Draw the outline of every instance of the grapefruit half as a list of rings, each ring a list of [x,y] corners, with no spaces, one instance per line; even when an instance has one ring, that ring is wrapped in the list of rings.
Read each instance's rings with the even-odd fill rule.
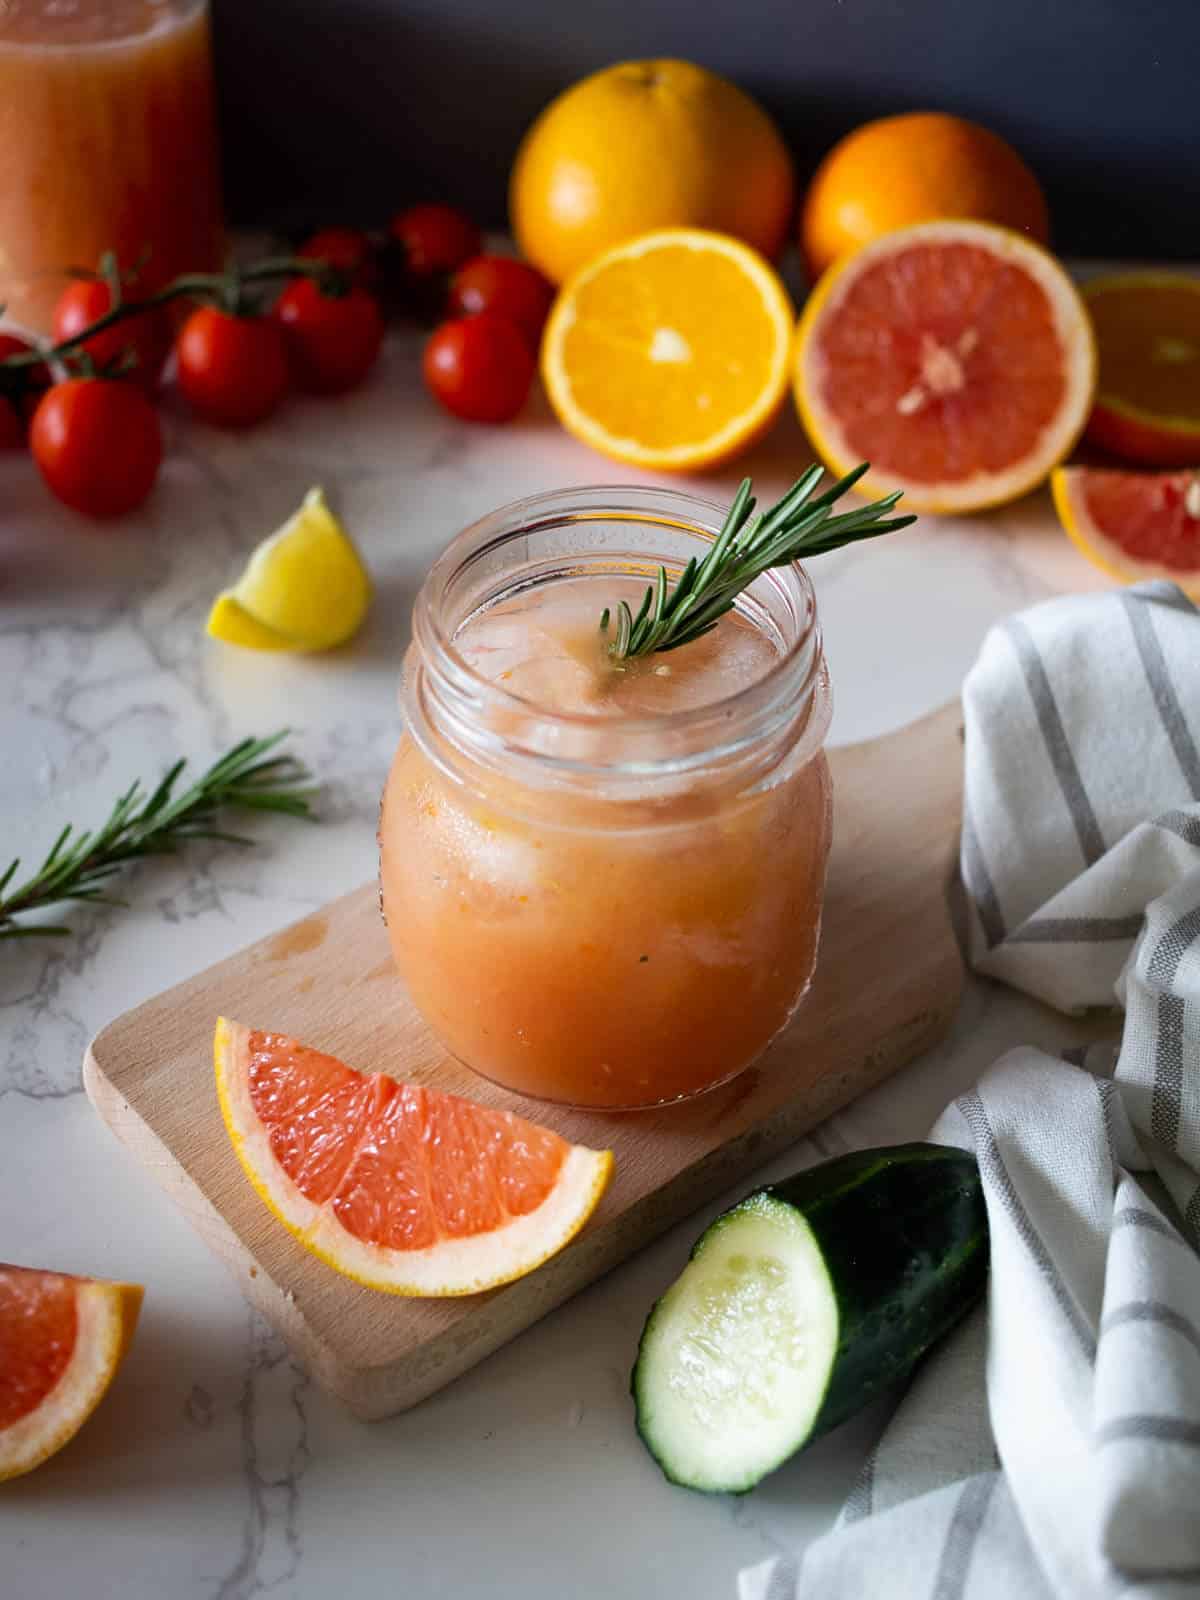
[[[1052,476],[1052,493],[1061,523],[1076,546],[1098,567],[1125,582],[1164,577],[1176,583],[1195,600],[1200,600],[1200,471],[1154,473],[1071,467],[1058,469]]]
[[[475,1293],[522,1277],[561,1249],[584,1226],[608,1184],[613,1155],[570,1144],[549,1129],[465,1099],[377,1073],[366,1075],[287,1036],[256,1030],[221,1018],[213,1041],[217,1089],[226,1128],[242,1166],[261,1199],[300,1243],[334,1269],[372,1288],[399,1295],[441,1297]]]
[[[1084,286],[1084,298],[1094,326],[1099,358],[1098,394],[1087,431],[1089,440],[1127,460],[1154,466],[1200,465],[1200,277],[1160,271],[1121,274],[1093,280]]]
[[[101,1281],[41,1270],[0,1264],[0,1481],[29,1472],[63,1447],[77,1432],[103,1398],[131,1342],[143,1296],[142,1286]]]
[[[1049,253],[1022,236],[991,224],[961,220],[919,224],[882,236],[829,270],[808,300],[798,328],[793,367],[794,396],[812,444],[833,472],[841,476],[865,459],[872,467],[859,489],[875,496],[901,489],[908,509],[959,513],[1001,504],[1029,491],[1066,457],[1088,418],[1095,382],[1095,355],[1090,324],[1078,291]]]

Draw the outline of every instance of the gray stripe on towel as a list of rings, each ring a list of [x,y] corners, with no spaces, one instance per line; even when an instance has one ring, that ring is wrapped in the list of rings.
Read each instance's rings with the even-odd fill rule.
[[[1179,1244],[1184,1243],[1177,1231],[1165,1220],[1151,1211],[1137,1207],[1125,1207],[1115,1211],[1112,1227],[1114,1232],[1127,1226],[1154,1232]]]
[[[1094,1443],[1103,1446],[1114,1442],[1145,1441],[1174,1443],[1200,1448],[1200,1424],[1175,1417],[1136,1414],[1111,1420],[1097,1429],[1094,1435]]]
[[[1085,863],[1090,866],[1104,854],[1106,847],[1065,731],[1051,685],[1038,649],[1027,627],[1020,618],[1010,618],[1004,625],[1022,670],[1050,761],[1072,820]]]
[[[961,836],[961,868],[964,883],[976,909],[988,948],[992,949],[1004,941],[1005,925],[996,890],[980,845],[969,810],[964,808]]]
[[[999,1481],[999,1473],[985,1473],[968,1479],[963,1485],[948,1526],[942,1553],[931,1594],[931,1600],[961,1600],[965,1592],[968,1572],[989,1503]]]
[[[1157,1037],[1155,1043],[1155,1074],[1151,1106],[1151,1130],[1155,1139],[1172,1151],[1176,1148],[1181,1111],[1183,1072],[1183,1030],[1185,1015],[1184,997],[1167,992],[1159,992],[1157,1007]],[[1160,991],[1167,991],[1174,985],[1179,968],[1192,945],[1200,935],[1200,904],[1179,918],[1159,938],[1146,969],[1147,976]]]
[[[1200,799],[1200,755],[1186,720],[1157,634],[1154,629],[1151,608],[1127,595],[1121,595],[1122,603],[1132,631],[1152,697],[1179,767],[1189,787],[1193,799]]]
[[[1153,820],[1153,825],[1173,832],[1190,845],[1200,847],[1200,816],[1183,810],[1172,810]]]
[[[1027,922],[1008,935],[1008,943],[1097,943],[1133,939],[1140,933],[1144,914],[1139,912],[1125,916],[1108,918],[1092,917],[1038,918]]]
[[[1007,1212],[1069,1325],[1090,1359],[1095,1353],[1095,1339],[1089,1324],[1070,1294],[1015,1189],[1004,1163],[984,1105],[977,1091],[971,1091],[956,1102],[970,1126],[976,1145],[976,1158],[985,1177],[991,1180],[997,1197]]]
[[[860,1521],[870,1516],[873,1510],[874,1478],[876,1463],[877,1447],[867,1457],[854,1483],[843,1510],[843,1521],[847,1523]]]
[[[1182,996],[1162,994],[1158,996],[1155,1048],[1155,1072],[1151,1105],[1151,1130],[1155,1140],[1172,1150],[1176,1148],[1181,1112],[1183,1073],[1183,1042],[1184,1000]]]
[[[1103,1317],[1100,1330],[1102,1336],[1114,1328],[1133,1323],[1144,1323],[1166,1328],[1176,1333],[1200,1353],[1200,1333],[1193,1322],[1181,1313],[1163,1302],[1152,1300],[1138,1300],[1117,1307]]]
[[[1161,578],[1145,581],[1131,587],[1124,592],[1131,598],[1138,599],[1148,604],[1161,604],[1188,614],[1195,614],[1197,609],[1195,605],[1176,583],[1169,579]]]

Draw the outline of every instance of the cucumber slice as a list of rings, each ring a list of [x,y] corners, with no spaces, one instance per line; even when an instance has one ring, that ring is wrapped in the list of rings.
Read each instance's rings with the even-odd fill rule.
[[[639,1433],[671,1482],[711,1492],[745,1492],[801,1448],[866,1405],[884,1388],[908,1373],[928,1348],[977,1302],[986,1283],[987,1216],[976,1162],[968,1153],[936,1145],[916,1144],[840,1157],[750,1196],[717,1219],[700,1238],[683,1273],[652,1309],[643,1332],[632,1380]]]

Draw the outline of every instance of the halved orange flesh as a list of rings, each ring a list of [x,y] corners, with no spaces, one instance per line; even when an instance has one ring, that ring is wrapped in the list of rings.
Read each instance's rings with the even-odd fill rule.
[[[289,1037],[219,1019],[213,1042],[217,1087],[226,1127],[243,1168],[264,1202],[304,1246],[337,1270],[369,1286],[402,1295],[445,1296],[476,1292],[524,1275],[563,1247],[586,1222],[609,1182],[613,1156],[569,1143],[551,1130],[506,1112],[380,1073],[366,1075]]]
[[[1059,265],[1039,246],[1011,231],[976,221],[942,221],[896,230],[859,250],[825,275],[807,303],[797,334],[793,379],[797,405],[814,446],[833,471],[842,475],[864,459],[872,464],[862,491],[877,494],[903,489],[906,508],[930,511],[965,511],[1006,502],[1036,485],[1069,451],[1086,421],[1094,385],[1095,359],[1089,323],[1078,292]]]
[[[144,1293],[139,1285],[107,1282],[0,1263],[0,1480],[25,1474],[54,1454],[73,1437],[101,1400],[130,1344]]]
[[[715,466],[742,451],[774,420],[786,395],[794,312],[784,287],[772,268],[752,248],[730,237],[700,229],[676,228],[653,231],[620,245],[588,264],[567,283],[556,301],[542,340],[542,372],[549,400],[563,425],[586,444],[618,460],[661,471],[685,471]]]
[[[1127,460],[1154,466],[1200,466],[1200,277],[1177,272],[1125,273],[1093,280],[1084,286],[1085,301],[1094,326],[1099,358],[1098,392],[1087,430],[1089,440]]]

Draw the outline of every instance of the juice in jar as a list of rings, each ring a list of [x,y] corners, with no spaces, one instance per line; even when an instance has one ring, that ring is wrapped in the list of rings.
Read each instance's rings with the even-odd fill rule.
[[[45,332],[70,268],[94,269],[103,252],[113,250],[123,268],[139,266],[139,288],[155,288],[182,271],[208,271],[219,265],[223,247],[207,0],[4,0],[0,7],[0,295],[6,319]]]
[[[747,614],[731,613],[711,633],[677,650],[616,665],[596,624],[603,608],[626,598],[636,611],[645,579],[608,572],[564,575],[523,588],[466,618],[450,640],[454,660],[474,682],[500,690],[426,715],[415,700],[388,780],[381,816],[381,895],[395,959],[418,1008],[452,1054],[483,1075],[524,1095],[577,1105],[630,1108],[682,1099],[728,1079],[754,1061],[788,1020],[809,984],[816,960],[825,869],[831,834],[831,790],[821,742],[827,711],[823,662],[810,671],[810,694],[793,698],[768,739],[761,733],[785,650]],[[754,701],[757,723],[740,702]]]

